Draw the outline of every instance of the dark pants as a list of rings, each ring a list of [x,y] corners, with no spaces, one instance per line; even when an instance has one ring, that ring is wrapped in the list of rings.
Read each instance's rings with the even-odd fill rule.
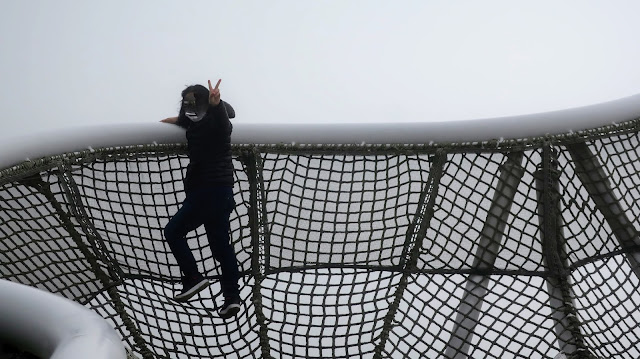
[[[188,277],[200,275],[193,255],[185,238],[188,232],[194,230],[204,224],[211,250],[214,258],[220,263],[222,271],[221,287],[224,297],[239,297],[239,272],[234,249],[230,242],[229,232],[230,228],[229,217],[235,205],[232,187],[209,187],[190,190],[187,194],[182,206],[165,227],[164,234],[183,274]]]

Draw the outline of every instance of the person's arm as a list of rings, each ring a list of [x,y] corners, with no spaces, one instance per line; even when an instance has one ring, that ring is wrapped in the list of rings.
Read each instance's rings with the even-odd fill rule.
[[[172,117],[166,118],[160,121],[160,122],[174,124],[186,129],[189,125],[189,121],[183,116],[184,117],[175,116],[177,117]]]
[[[160,122],[173,124],[177,124],[178,118],[178,116],[174,117],[172,117],[166,118],[160,121]]]
[[[213,107],[217,107],[220,103],[220,93],[219,86],[221,82],[221,79],[219,79],[214,89],[212,86],[210,80],[208,80],[209,92],[209,104]]]
[[[225,101],[223,100],[221,101],[225,108],[229,118],[231,119],[235,118],[235,111],[233,107],[228,103]]]
[[[226,102],[222,101],[217,105],[213,106],[215,105],[210,104],[209,111],[210,114],[212,115],[215,122],[228,122],[231,117],[228,112],[227,110],[228,108]]]
[[[209,91],[209,103],[211,107],[215,114],[216,118],[226,118],[227,120],[235,117],[235,112],[232,106],[226,102],[220,99],[220,93],[219,86],[221,82],[221,79],[219,79],[214,89],[208,79]]]

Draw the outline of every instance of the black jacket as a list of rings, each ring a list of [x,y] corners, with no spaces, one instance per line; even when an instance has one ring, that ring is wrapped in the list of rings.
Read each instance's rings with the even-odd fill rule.
[[[185,191],[210,186],[228,186],[233,187],[234,182],[233,175],[234,170],[232,162],[231,141],[232,125],[228,117],[234,117],[233,108],[222,100],[218,106],[209,106],[205,116],[199,122],[193,122],[181,113],[176,124],[186,129],[188,155],[190,160],[184,180]]]

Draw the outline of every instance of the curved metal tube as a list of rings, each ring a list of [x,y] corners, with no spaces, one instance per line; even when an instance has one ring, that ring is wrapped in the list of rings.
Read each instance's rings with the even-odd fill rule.
[[[39,289],[0,279],[0,339],[13,344],[42,358],[61,359],[87,358],[100,359],[126,359],[126,352],[119,336],[115,330],[100,316],[84,306],[62,297]]]
[[[344,122],[340,123],[251,123],[240,117],[233,120],[234,128],[232,142],[238,144],[362,144],[412,144],[464,142],[477,142],[504,139],[520,139],[577,132],[640,118],[640,94],[604,103],[575,108],[534,114],[483,119],[451,121],[402,122],[402,118],[390,118],[388,123]],[[34,132],[27,136],[11,136],[0,133],[0,169],[12,166],[29,159],[33,160],[46,156],[98,148],[158,143],[162,144],[186,142],[184,130],[174,125],[152,121],[144,123],[124,123],[120,124],[68,127],[50,131]]]

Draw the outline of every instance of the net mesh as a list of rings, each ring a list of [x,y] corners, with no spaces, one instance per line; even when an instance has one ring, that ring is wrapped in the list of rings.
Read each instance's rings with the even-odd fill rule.
[[[236,208],[231,217],[231,236],[241,272],[242,312],[233,320],[221,320],[215,310],[223,302],[219,287],[220,269],[210,251],[203,227],[187,236],[200,269],[213,284],[190,302],[178,304],[171,299],[180,288],[180,271],[163,237],[163,228],[185,198],[182,177],[188,161],[184,145],[150,145],[103,149],[52,156],[0,171],[0,273],[2,278],[52,291],[88,306],[113,324],[131,353],[144,358],[233,357],[246,358],[424,358],[504,357],[639,358],[640,244],[637,230],[640,207],[639,121],[631,122],[570,135],[511,141],[419,146],[234,146]]]

